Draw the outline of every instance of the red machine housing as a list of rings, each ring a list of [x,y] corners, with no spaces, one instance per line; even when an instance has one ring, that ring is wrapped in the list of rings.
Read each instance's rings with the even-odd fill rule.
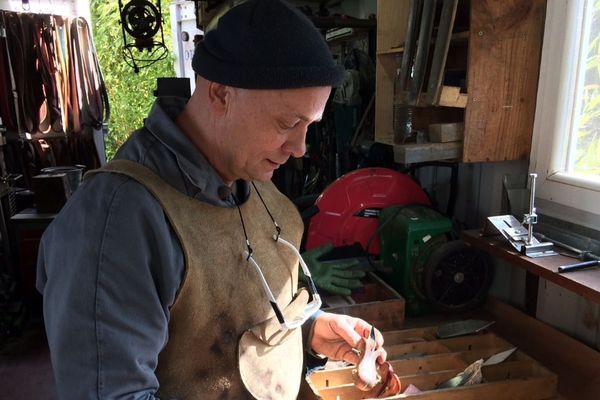
[[[336,247],[353,244],[359,242],[365,251],[370,240],[368,252],[373,255],[379,254],[380,250],[379,237],[371,237],[377,232],[379,211],[383,208],[394,205],[422,204],[430,206],[430,201],[427,195],[411,177],[390,169],[382,168],[365,168],[353,171],[342,176],[328,186],[319,197],[315,203],[319,210],[310,220],[306,241],[306,250],[316,247],[327,242],[331,242]]]

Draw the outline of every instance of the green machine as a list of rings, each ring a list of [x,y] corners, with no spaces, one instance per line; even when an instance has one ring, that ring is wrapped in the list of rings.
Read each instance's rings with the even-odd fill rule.
[[[433,311],[465,310],[480,304],[485,299],[493,278],[493,269],[488,256],[458,240],[449,240],[452,224],[449,219],[433,209],[422,205],[399,205],[382,209],[379,216],[379,224],[381,251],[380,256],[380,273],[384,279],[405,297],[407,316],[417,316]]]

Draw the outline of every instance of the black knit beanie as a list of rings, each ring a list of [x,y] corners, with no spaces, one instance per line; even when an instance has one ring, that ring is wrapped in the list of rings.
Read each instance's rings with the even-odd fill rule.
[[[202,43],[196,47],[192,62],[192,67],[196,73],[208,80],[235,87],[250,89],[280,89],[323,86],[339,86],[343,78],[343,69],[335,64],[330,51],[322,36],[307,17],[290,5],[280,0],[248,0],[230,10],[221,17],[216,28],[206,34]]]

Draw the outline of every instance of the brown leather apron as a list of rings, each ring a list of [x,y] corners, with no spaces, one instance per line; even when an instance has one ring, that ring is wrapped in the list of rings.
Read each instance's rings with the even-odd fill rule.
[[[302,341],[300,329],[278,334],[278,327],[270,304],[263,291],[257,272],[250,266],[243,255],[246,245],[237,209],[212,206],[189,197],[177,191],[145,167],[130,161],[116,159],[98,171],[109,171],[127,175],[144,185],[161,204],[182,246],[186,262],[185,275],[175,302],[170,309],[169,341],[159,356],[157,372],[160,385],[158,397],[184,399],[244,399],[253,397],[263,399],[295,399],[300,385],[302,365]],[[254,251],[253,258],[257,261],[283,313],[291,317],[305,307],[308,297],[304,291],[297,293],[297,257],[288,249],[273,240],[274,229],[267,212],[253,188],[248,200],[239,207]],[[282,236],[298,247],[302,234],[302,222],[294,205],[269,182],[255,183],[266,204],[282,230]]]

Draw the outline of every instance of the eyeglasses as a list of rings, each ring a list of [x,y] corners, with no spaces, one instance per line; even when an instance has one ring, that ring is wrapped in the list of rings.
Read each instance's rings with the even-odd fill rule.
[[[252,256],[252,250],[248,243],[248,250],[244,251],[244,256],[249,263],[254,267],[259,274],[264,291],[283,330],[288,330],[297,328],[304,324],[306,321],[320,309],[322,302],[308,268],[296,247],[281,237],[278,230],[277,235],[273,235],[273,239],[278,243],[280,243],[289,248],[297,257],[305,275],[308,283],[308,289],[312,299],[305,307],[302,314],[295,317],[290,321],[285,320],[284,316],[268,284],[260,267]]]
[[[305,306],[301,315],[296,316],[291,320],[286,320],[266,280],[262,270],[253,257],[253,251],[249,241],[244,222],[243,216],[237,199],[234,194],[235,203],[238,210],[246,242],[246,249],[243,254],[246,259],[255,269],[259,274],[264,292],[268,298],[277,319],[281,326],[282,330],[289,330],[297,328],[301,326],[320,309],[322,302],[320,296],[317,291],[309,269],[295,246],[281,237],[281,229],[276,222],[265,203],[260,193],[253,182],[252,184],[275,227],[277,233],[273,235],[274,241],[283,245],[288,248],[295,254],[298,259],[307,281],[308,286],[308,290],[312,300]]]

